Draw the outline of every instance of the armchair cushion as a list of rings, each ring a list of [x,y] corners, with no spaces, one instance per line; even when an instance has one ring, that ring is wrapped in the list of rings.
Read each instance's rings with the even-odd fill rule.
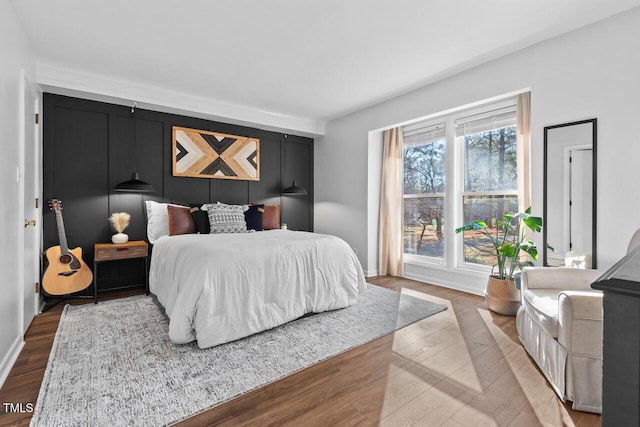
[[[522,296],[522,304],[524,308],[529,314],[552,338],[558,338],[558,314],[559,310],[558,303],[558,297],[561,291],[556,289],[523,289]]]

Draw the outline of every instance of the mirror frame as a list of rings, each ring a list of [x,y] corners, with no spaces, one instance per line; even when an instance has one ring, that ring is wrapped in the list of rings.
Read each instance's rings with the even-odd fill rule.
[[[554,129],[590,123],[592,126],[592,212],[592,269],[597,268],[597,118],[583,120],[544,127],[544,167],[543,198],[543,222],[547,223],[547,207],[548,169],[548,132]],[[542,226],[543,242],[543,265],[548,267],[547,252],[547,228]]]

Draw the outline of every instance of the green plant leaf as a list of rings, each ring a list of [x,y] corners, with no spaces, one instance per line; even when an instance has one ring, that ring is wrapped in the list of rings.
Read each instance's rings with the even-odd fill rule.
[[[524,225],[530,229],[535,232],[540,232],[542,228],[542,218],[528,215],[525,216],[521,218]]]
[[[536,260],[538,259],[538,253],[536,244],[532,241],[526,241],[528,242],[523,242],[520,247],[520,249]]]
[[[485,229],[487,228],[487,224],[482,221],[477,221],[473,222],[469,222],[465,224],[461,227],[455,229],[455,233],[457,234],[461,232],[475,230],[480,230]]]
[[[495,237],[489,232],[487,224],[481,221],[470,222],[455,230],[458,233],[463,231],[478,230],[482,229],[489,238],[496,252],[498,269],[497,276],[502,279],[508,278],[512,277],[516,268],[521,268],[525,266],[534,265],[528,257],[524,260],[520,260],[521,251],[525,253],[534,260],[538,260],[538,252],[536,244],[530,240],[525,240],[525,227],[535,232],[541,231],[543,222],[541,217],[531,215],[531,207],[528,207],[524,212],[503,215],[504,220],[497,218],[497,214],[494,213],[496,224]],[[547,245],[548,248],[555,252],[553,248]],[[502,236],[500,236],[500,230],[502,230]]]
[[[498,252],[503,255],[507,258],[513,259],[513,258],[517,257],[518,253],[519,250],[518,245],[514,244],[511,242],[504,242],[499,248],[497,248]]]

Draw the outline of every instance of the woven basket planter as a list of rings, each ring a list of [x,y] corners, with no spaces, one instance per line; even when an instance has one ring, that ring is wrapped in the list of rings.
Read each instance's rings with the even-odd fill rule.
[[[493,276],[489,276],[489,277],[485,294],[487,306],[490,310],[503,315],[515,315],[520,305],[520,290],[516,288],[515,284],[513,280],[505,280],[497,278]]]

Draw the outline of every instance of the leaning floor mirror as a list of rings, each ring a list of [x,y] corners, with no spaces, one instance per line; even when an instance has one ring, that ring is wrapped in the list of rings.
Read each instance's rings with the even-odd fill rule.
[[[597,119],[591,119],[544,127],[544,203],[543,210],[544,224],[543,231],[544,249],[548,245],[554,248],[555,252],[548,249],[543,250],[543,265],[548,266],[567,266],[581,268],[596,268],[597,263],[596,252],[596,165]]]

